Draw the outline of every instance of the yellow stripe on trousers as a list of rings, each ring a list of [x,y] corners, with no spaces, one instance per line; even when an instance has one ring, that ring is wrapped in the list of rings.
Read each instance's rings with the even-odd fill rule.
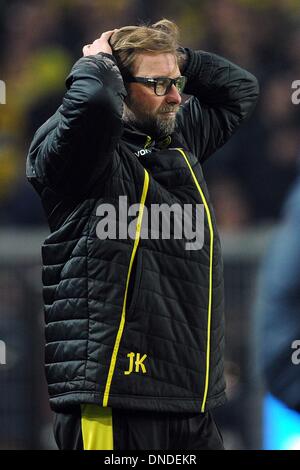
[[[148,172],[144,170],[145,174],[142,195],[140,203],[140,208],[137,223],[135,236],[135,240],[131,256],[127,277],[125,292],[123,303],[121,319],[113,351],[110,364],[106,385],[104,393],[103,402],[103,406],[106,407],[108,403],[109,396],[111,384],[114,372],[120,343],[125,323],[127,294],[132,267],[135,256],[140,238],[141,226],[142,219],[144,210],[144,205],[146,198],[148,189],[149,181],[149,177]]]
[[[211,217],[210,211],[206,200],[203,192],[198,182],[194,172],[187,157],[185,153],[181,148],[177,148],[184,158],[188,166],[200,195],[204,205],[208,221],[209,228],[210,234],[210,253],[209,276],[209,294],[208,301],[207,324],[207,333],[206,356],[206,366],[205,381],[204,394],[201,408],[201,412],[205,412],[205,406],[207,397],[209,380],[210,364],[210,348],[211,326],[212,293],[213,271],[213,249],[214,235]]]
[[[100,406],[92,404],[81,405],[81,427],[83,442],[83,450],[113,450],[113,436],[112,413],[112,408],[104,408]]]

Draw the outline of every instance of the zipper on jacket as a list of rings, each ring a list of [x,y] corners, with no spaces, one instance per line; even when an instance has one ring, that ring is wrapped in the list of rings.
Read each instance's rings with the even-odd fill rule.
[[[151,136],[147,136],[146,141],[144,147],[144,149],[146,149],[151,145],[152,141],[152,140]]]
[[[148,190],[149,182],[149,176],[148,172],[144,168],[144,182],[140,204],[140,208],[136,228],[135,239],[131,255],[127,276],[125,291],[120,322],[111,358],[105,389],[103,399],[103,407],[107,407],[111,385],[112,380],[115,368],[120,344],[124,328],[126,317],[126,306],[129,283],[133,264],[136,254],[140,238],[140,235],[145,202]]]
[[[201,412],[204,412],[207,398],[209,381],[210,367],[210,350],[211,328],[211,321],[212,299],[213,275],[213,253],[214,233],[213,229],[212,220],[209,207],[204,194],[199,184],[195,174],[187,157],[184,151],[180,148],[176,148],[176,150],[183,156],[190,171],[195,184],[199,193],[204,206],[208,222],[210,235],[210,251],[209,274],[209,286],[208,301],[207,324],[207,336],[206,351],[205,382],[204,393],[201,408]]]

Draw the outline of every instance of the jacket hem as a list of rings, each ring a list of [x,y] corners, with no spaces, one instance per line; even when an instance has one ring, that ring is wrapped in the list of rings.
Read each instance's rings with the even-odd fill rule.
[[[108,402],[108,407],[122,409],[127,409],[145,411],[178,412],[176,413],[196,413],[201,412],[202,400],[198,398],[159,397],[153,397],[133,395],[128,396],[110,394]],[[97,394],[90,392],[70,392],[55,396],[50,398],[50,406],[53,411],[61,411],[83,403],[87,404],[97,404],[102,407],[103,397],[101,394]],[[213,409],[226,403],[227,400],[225,391],[217,395],[208,398],[206,402],[205,411]]]

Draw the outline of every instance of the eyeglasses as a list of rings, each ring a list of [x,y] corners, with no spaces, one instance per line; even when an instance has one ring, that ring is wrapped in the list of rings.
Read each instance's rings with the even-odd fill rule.
[[[144,84],[153,87],[154,91],[157,96],[163,96],[167,94],[170,90],[173,84],[174,84],[179,93],[182,93],[184,89],[187,80],[185,76],[180,76],[174,79],[166,77],[149,78],[143,77],[126,77],[126,82],[135,82]]]

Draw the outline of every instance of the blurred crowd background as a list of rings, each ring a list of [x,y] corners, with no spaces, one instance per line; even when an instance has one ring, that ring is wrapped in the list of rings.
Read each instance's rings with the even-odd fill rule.
[[[225,263],[225,274],[230,297],[227,303],[228,315],[227,379],[229,386],[229,406],[218,416],[231,448],[252,448],[261,446],[261,430],[256,429],[261,421],[261,399],[254,403],[249,398],[249,375],[243,378],[244,371],[254,370],[253,359],[247,331],[249,325],[248,310],[252,289],[262,253],[258,253],[254,269],[245,254],[249,248],[247,236],[252,233],[264,233],[265,228],[278,223],[283,203],[297,175],[300,146],[299,132],[300,120],[300,107],[291,104],[292,82],[300,78],[300,0],[120,0],[52,0],[42,1],[0,0],[0,79],[6,83],[6,105],[0,105],[0,232],[16,234],[20,230],[47,231],[45,218],[38,198],[25,178],[25,158],[34,132],[59,106],[65,91],[65,80],[74,62],[82,56],[82,47],[100,36],[103,31],[142,21],[154,22],[163,17],[174,20],[180,28],[182,45],[219,54],[246,68],[258,78],[261,91],[259,103],[253,116],[238,132],[204,167],[220,230],[234,246],[235,234],[244,234],[242,261],[232,254],[234,250],[229,249],[229,261]],[[48,448],[55,447],[50,436],[51,415],[48,408],[41,362],[42,354],[42,313],[40,307],[39,266],[27,266],[25,276],[21,266],[11,267],[3,262],[0,272],[0,340],[13,331],[21,337],[26,335],[27,341],[16,377],[0,368],[0,447],[21,448],[25,447]],[[19,419],[18,432],[5,433],[13,419]],[[15,403],[20,392],[28,399],[16,409]],[[31,357],[38,357],[34,372],[28,365]],[[254,408],[258,414],[251,427],[248,420]],[[40,317],[32,324],[32,314],[35,310]],[[245,388],[235,389],[237,382],[246,384]],[[23,376],[26,365],[32,375]],[[34,381],[38,375],[39,381],[37,387]],[[5,253],[6,247],[2,246],[1,253]]]
[[[162,17],[171,18],[177,22],[181,30],[182,45],[218,53],[245,67],[258,77],[261,88],[261,98],[254,116],[221,151],[220,159],[217,155],[205,166],[220,228],[232,231],[253,225],[269,223],[277,220],[284,197],[295,177],[299,150],[299,129],[300,113],[298,107],[291,105],[291,83],[300,75],[300,10],[298,1],[282,0],[175,0],[162,2],[158,0],[72,0],[34,1],[0,0],[0,38],[2,46],[0,53],[0,78],[7,83],[7,105],[1,109],[0,120],[0,225],[45,225],[45,220],[37,198],[24,179],[24,157],[34,132],[58,107],[65,91],[65,79],[73,63],[81,57],[83,45],[91,42],[106,30],[128,24],[136,24],[138,20],[154,21]]]

